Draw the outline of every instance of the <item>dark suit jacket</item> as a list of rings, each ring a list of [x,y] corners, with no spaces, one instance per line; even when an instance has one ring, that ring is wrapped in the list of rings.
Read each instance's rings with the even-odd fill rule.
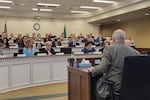
[[[44,53],[48,54],[48,51],[46,49],[42,49],[44,50],[40,52],[43,53]],[[53,48],[51,48],[50,52],[53,54],[55,54],[55,52]]]
[[[73,41],[70,41],[68,44],[69,47],[75,47],[75,46],[80,44],[76,42],[74,46]]]
[[[107,47],[105,47],[103,53],[102,58],[101,62],[102,61],[100,65],[96,66],[92,71],[92,75],[93,77],[97,75],[101,75],[101,74],[105,73],[103,77],[104,77],[104,79],[114,82],[113,89],[113,91],[114,93],[120,90],[121,79],[122,71],[124,64],[124,58],[128,56],[134,56],[139,55],[139,52],[132,48],[126,45],[124,45],[126,44],[122,42],[120,43],[115,43],[114,45]]]
[[[52,41],[52,47],[61,46],[61,42],[59,41]]]

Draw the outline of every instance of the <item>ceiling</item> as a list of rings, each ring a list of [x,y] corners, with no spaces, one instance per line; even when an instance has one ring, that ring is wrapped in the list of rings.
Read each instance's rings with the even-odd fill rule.
[[[110,0],[115,2],[116,3],[112,4],[93,2],[93,0],[11,0],[14,2],[12,3],[0,3],[0,6],[8,6],[12,8],[8,9],[0,9],[0,16],[11,16],[24,17],[28,17],[53,18],[89,18],[106,13],[111,11],[114,10],[129,6],[145,1],[149,1],[147,0]],[[57,7],[47,6],[37,6],[37,3],[44,3],[55,4],[59,4],[61,5]],[[87,6],[100,7],[100,9],[92,9],[80,8],[80,6]],[[32,8],[36,8],[41,9],[39,8],[46,9],[52,9],[52,11],[33,11]],[[112,21],[114,20],[112,16],[111,18],[105,18],[105,20],[97,20],[100,21],[103,23],[107,22]],[[85,11],[89,13],[80,14],[82,13],[72,13],[69,11]],[[137,11],[135,8],[134,11]],[[104,0],[106,1],[108,0]],[[139,13],[141,13],[140,11]],[[119,16],[121,16],[120,14]],[[122,17],[123,19],[123,16]]]

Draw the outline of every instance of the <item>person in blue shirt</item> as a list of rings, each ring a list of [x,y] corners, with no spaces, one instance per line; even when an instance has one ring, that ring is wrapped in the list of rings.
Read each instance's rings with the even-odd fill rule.
[[[26,45],[23,49],[23,54],[25,54],[27,56],[34,56],[35,50],[33,47],[33,42],[30,40],[29,39],[26,43]]]
[[[94,52],[96,52],[95,48],[92,47],[92,42],[88,42],[85,44],[85,48],[82,49],[82,52],[84,52],[84,54],[90,54]]]

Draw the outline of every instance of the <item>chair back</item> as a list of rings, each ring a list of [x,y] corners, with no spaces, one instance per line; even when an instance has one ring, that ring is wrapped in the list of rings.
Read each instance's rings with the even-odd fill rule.
[[[123,73],[122,77],[121,90],[121,100],[150,100],[150,56],[134,56],[132,57],[126,57],[125,59]]]

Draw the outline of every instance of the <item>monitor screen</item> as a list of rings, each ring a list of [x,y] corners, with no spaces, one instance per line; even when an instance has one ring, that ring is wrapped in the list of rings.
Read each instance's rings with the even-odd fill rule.
[[[60,51],[63,52],[65,53],[63,54],[71,54],[72,50],[72,48],[61,48]]]

